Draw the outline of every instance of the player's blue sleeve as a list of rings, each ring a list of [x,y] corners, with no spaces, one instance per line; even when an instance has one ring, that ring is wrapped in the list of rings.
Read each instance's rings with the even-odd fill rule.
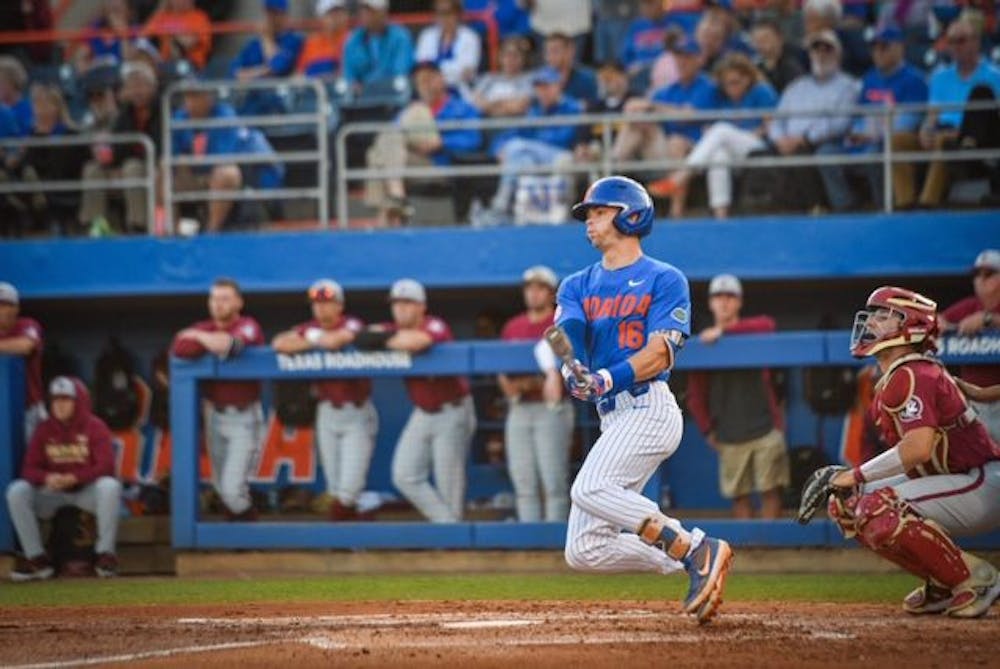
[[[654,285],[653,298],[647,318],[647,332],[664,332],[674,330],[681,332],[686,337],[690,337],[691,315],[691,305],[689,285],[685,276],[679,270],[673,269],[659,275]]]
[[[576,357],[582,361],[586,362],[585,354],[586,350],[586,317],[579,294],[579,278],[577,274],[564,280],[560,286],[557,295],[557,312],[556,325],[562,327],[571,342]]]

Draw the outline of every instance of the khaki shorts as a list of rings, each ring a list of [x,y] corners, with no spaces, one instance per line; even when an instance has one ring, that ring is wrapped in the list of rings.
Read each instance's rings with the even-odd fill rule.
[[[789,485],[789,460],[784,436],[781,431],[775,429],[759,438],[738,444],[720,443],[720,458],[719,479],[721,495],[729,499],[747,495],[753,492],[764,492]]]

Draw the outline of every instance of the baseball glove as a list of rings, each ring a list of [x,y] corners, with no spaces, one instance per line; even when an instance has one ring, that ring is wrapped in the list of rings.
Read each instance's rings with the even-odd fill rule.
[[[811,474],[803,487],[797,517],[798,522],[803,525],[808,524],[818,509],[827,502],[830,493],[839,493],[840,490],[830,485],[830,481],[839,473],[847,470],[849,468],[838,465],[828,465],[818,469]]]

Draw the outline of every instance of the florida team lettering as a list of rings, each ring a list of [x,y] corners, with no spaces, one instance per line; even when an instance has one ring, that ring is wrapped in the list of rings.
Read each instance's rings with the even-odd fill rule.
[[[592,321],[604,318],[623,318],[634,314],[645,317],[649,309],[652,299],[647,293],[640,298],[634,295],[618,295],[613,298],[591,297],[584,298],[583,303],[584,311],[588,320]]]

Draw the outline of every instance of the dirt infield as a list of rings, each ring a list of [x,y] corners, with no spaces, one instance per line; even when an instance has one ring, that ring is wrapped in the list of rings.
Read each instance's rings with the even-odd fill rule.
[[[9,608],[0,612],[0,666],[41,667],[124,664],[132,666],[289,666],[384,667],[388,666],[505,667],[697,667],[702,666],[839,667],[858,662],[879,667],[995,666],[1000,653],[1000,611],[995,607],[988,617],[974,621],[908,616],[894,606],[781,603],[728,603],[714,622],[700,628],[690,617],[681,615],[676,602],[486,602],[394,602],[333,604],[53,608]]]

